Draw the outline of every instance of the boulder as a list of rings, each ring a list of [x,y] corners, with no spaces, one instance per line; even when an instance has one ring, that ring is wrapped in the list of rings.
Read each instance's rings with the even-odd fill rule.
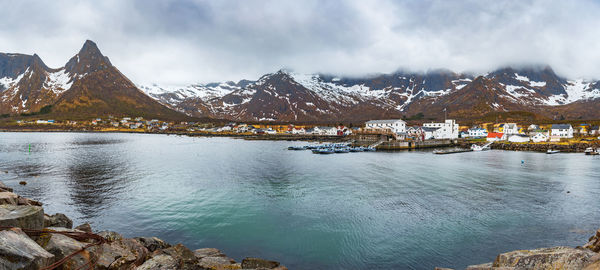
[[[225,257],[226,255],[224,254],[219,250],[215,248],[201,248],[203,249],[198,249],[194,251],[194,256],[195,254],[196,258],[201,259],[205,257]]]
[[[241,263],[242,269],[251,269],[260,268],[273,269],[280,266],[280,263],[275,261],[271,261],[258,258],[254,258],[248,257],[249,258],[244,258]]]
[[[0,191],[4,191],[13,192],[13,189],[7,186],[2,182],[0,180]]]
[[[67,216],[61,213],[57,213],[53,215],[49,215],[45,214],[44,217],[44,227],[61,227],[71,229],[73,225],[73,224],[72,220],[67,217]]]
[[[600,254],[596,254],[592,259],[593,262],[582,269],[585,270],[600,270]]]
[[[88,243],[83,243],[64,235],[60,234],[49,234],[49,239],[41,246],[49,252],[54,255],[56,260],[60,260],[81,249],[85,247]],[[63,270],[70,269],[77,269],[87,263],[94,260],[93,254],[90,253],[89,250],[83,250],[76,255],[72,257],[65,261],[63,265],[61,266]]]
[[[24,197],[18,196],[17,203],[19,205],[28,205],[41,206],[44,205],[40,202],[30,199]]]
[[[157,250],[171,247],[172,246],[168,243],[156,237],[137,237],[133,239],[137,240],[141,244],[149,250],[147,251],[153,252]]]
[[[492,263],[490,262],[491,263],[487,263],[476,265],[472,265],[467,267],[466,270],[492,270]]]
[[[181,244],[176,245],[165,249],[156,250],[152,255],[153,259],[154,258],[160,255],[166,255],[172,257],[176,261],[177,265],[177,269],[202,269],[198,264],[198,260],[195,256],[193,252],[186,247]]]
[[[96,234],[98,234],[99,235],[106,239],[106,240],[110,242],[115,241],[121,240],[123,239],[122,235],[116,232],[112,231],[102,231]]]
[[[219,256],[221,257],[205,257],[199,260],[199,261],[198,265],[204,268],[209,269],[215,270],[232,269],[240,269],[242,268],[240,264],[238,264],[231,258],[223,256]]]
[[[168,255],[162,254],[160,254],[146,261],[141,265],[134,269],[139,270],[165,270],[178,269],[178,261],[174,258]]]
[[[119,234],[112,232],[97,233],[105,238],[110,242],[98,246],[90,247],[89,249],[91,253],[97,255],[96,269],[130,269],[139,266],[146,260],[149,253],[148,250],[135,239],[128,239],[122,238]]]
[[[42,230],[44,223],[44,215],[43,208],[39,206],[23,205],[0,205],[0,226],[19,227],[25,229]]]
[[[90,224],[89,223],[85,223],[80,225],[76,227],[75,228],[75,229],[90,233],[92,233],[92,229]]]
[[[0,205],[4,205],[6,204],[13,205],[17,205],[18,200],[19,196],[17,194],[10,192],[0,192]]]
[[[591,250],[595,252],[600,252],[600,229],[598,229],[595,234],[591,237],[589,238],[589,242],[583,246],[583,247]]]
[[[567,247],[553,247],[551,248],[544,248],[529,250],[521,250],[509,252],[498,255],[493,264],[493,269],[497,269],[494,267],[513,267],[517,269],[530,269],[534,270],[539,269],[562,269],[566,270],[573,269],[581,269],[592,262],[592,257],[597,254],[587,249],[579,249]]]
[[[33,269],[31,270],[38,269],[48,266],[54,262],[54,255],[46,251],[30,238],[19,228],[12,228],[12,229],[0,231],[0,269]]]

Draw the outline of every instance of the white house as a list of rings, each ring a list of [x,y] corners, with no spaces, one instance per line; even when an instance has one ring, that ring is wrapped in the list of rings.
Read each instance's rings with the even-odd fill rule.
[[[436,131],[434,133],[434,138],[437,139],[454,139],[458,138],[459,134],[459,125],[454,121],[456,120],[452,120],[448,119],[450,120],[445,120],[445,122],[443,123],[427,123],[423,124],[424,129],[425,128],[436,128]]]
[[[549,137],[548,135],[542,132],[537,132],[536,134],[531,137],[531,139],[532,141],[537,143],[540,142],[544,142],[548,141]]]
[[[519,134],[519,129],[516,123],[505,123],[503,127],[503,133],[507,134],[508,135]]]
[[[506,134],[503,133],[491,132],[487,135],[486,141],[491,142],[495,141],[499,141],[506,140]]]
[[[508,137],[508,141],[511,142],[529,142],[530,140],[530,138],[528,136],[519,134],[513,134]]]
[[[306,132],[306,130],[304,128],[300,127],[301,128],[295,127],[294,127],[291,129],[291,133],[294,134],[305,134]]]
[[[400,119],[391,119],[387,120],[371,120],[366,122],[366,128],[369,129],[390,129],[392,132],[397,133],[401,133],[406,132],[406,122]]]
[[[414,137],[419,140],[426,140],[433,139],[434,137],[434,132],[438,129],[434,128],[429,128],[416,126],[414,127],[409,127],[406,132],[408,136]]]
[[[321,135],[336,136],[337,134],[337,128],[335,127],[318,126],[313,128],[313,134]]]
[[[559,138],[573,138],[573,129],[571,125],[569,124],[553,124],[551,128],[551,134],[550,132],[551,137]]]
[[[468,131],[468,136],[471,137],[476,138],[480,138],[487,137],[487,135],[488,133],[486,129],[480,128],[470,128]]]

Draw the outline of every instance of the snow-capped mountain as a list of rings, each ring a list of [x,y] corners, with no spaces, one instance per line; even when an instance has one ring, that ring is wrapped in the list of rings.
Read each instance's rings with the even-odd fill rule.
[[[499,111],[529,111],[548,115],[553,109],[564,110],[564,105],[591,100],[594,105],[600,100],[600,83],[580,80],[567,80],[556,75],[550,67],[515,68],[504,68],[479,76],[460,74],[445,70],[440,70],[423,73],[400,72],[369,76],[362,78],[349,78],[318,74],[300,74],[283,70],[263,76],[256,81],[247,81],[192,85],[178,88],[164,88],[156,85],[139,87],[154,98],[192,116],[212,117],[246,121],[288,121],[311,122],[360,121],[374,118],[387,117],[409,117],[418,113],[430,117],[440,116],[444,108],[458,117],[474,118],[490,112]],[[573,113],[579,117],[586,117],[586,111]]]
[[[115,67],[111,63],[108,58],[102,54],[95,43],[88,40],[84,44],[80,51],[67,62],[64,67],[54,69],[47,67],[38,55],[10,54],[0,53],[0,113],[11,115],[27,113],[36,113],[46,106],[45,113],[51,112],[55,116],[73,119],[100,117],[104,115],[122,115],[152,117],[160,117],[164,119],[189,119],[189,117],[166,107],[148,96],[140,90]]]

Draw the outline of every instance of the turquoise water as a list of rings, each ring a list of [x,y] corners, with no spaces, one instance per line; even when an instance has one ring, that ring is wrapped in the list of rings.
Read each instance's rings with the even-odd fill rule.
[[[354,153],[316,156],[308,151],[287,151],[285,147],[302,142],[250,141],[225,138],[195,138],[165,135],[70,133],[0,133],[0,179],[22,195],[43,201],[47,213],[62,212],[73,218],[75,223],[90,222],[95,230],[115,230],[127,236],[157,236],[172,243],[185,243],[189,248],[215,247],[239,261],[245,256],[257,256],[280,261],[291,269],[431,269],[436,266],[461,268],[467,265],[492,261],[498,253],[511,250],[558,245],[581,246],[600,224],[600,158],[576,154],[549,155],[529,152],[491,151],[434,156],[430,151]],[[18,186],[20,179],[28,182],[27,186]]]

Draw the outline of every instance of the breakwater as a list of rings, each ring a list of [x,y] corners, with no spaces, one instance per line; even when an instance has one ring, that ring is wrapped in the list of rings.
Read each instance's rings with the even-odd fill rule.
[[[589,142],[567,143],[520,143],[500,142],[496,142],[491,145],[491,149],[503,150],[520,151],[524,151],[545,152],[550,149],[555,150],[560,150],[561,152],[565,152],[580,153],[584,152],[586,148],[591,147],[596,148],[600,148],[600,143],[596,141],[594,142]]]

